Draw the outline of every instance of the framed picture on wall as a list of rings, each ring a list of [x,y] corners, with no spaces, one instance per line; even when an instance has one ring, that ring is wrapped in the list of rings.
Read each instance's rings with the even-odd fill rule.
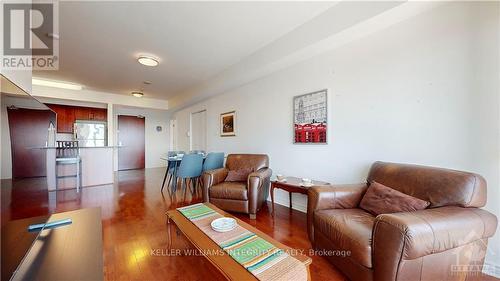
[[[294,144],[327,144],[327,89],[293,97],[293,116]]]
[[[236,136],[236,116],[235,111],[231,111],[231,112],[222,113],[220,116],[220,133],[221,137],[232,136]]]

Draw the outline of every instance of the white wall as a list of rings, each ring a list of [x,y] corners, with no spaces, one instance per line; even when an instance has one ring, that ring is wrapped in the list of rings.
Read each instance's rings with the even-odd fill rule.
[[[328,52],[180,111],[174,115],[177,122],[177,149],[189,149],[189,114],[203,109],[207,110],[208,151],[266,153],[270,156],[271,166],[275,173],[306,177],[338,183],[351,183],[365,180],[370,164],[377,160],[423,164],[477,172],[485,176],[489,184],[488,204],[486,208],[500,217],[499,170],[499,86],[498,82],[499,18],[499,4],[494,2],[474,4],[463,2],[446,4],[381,31]],[[292,97],[325,88],[329,91],[329,145],[292,145]],[[219,137],[219,114],[236,109],[238,133],[236,137]],[[306,196],[296,195],[293,206],[305,211]],[[490,241],[492,251],[500,254],[500,234]],[[278,190],[277,201],[287,206],[289,197]],[[494,263],[491,253],[486,262]]]
[[[169,149],[169,121],[170,117],[167,111],[159,110],[135,108],[121,107],[116,107],[113,109],[114,113],[114,121],[115,127],[114,134],[115,146],[118,139],[117,132],[118,125],[117,116],[120,115],[132,115],[136,116],[141,115],[145,117],[145,168],[164,167],[167,163],[159,158],[166,155]],[[118,162],[117,153],[115,152],[114,163],[115,172],[118,167]],[[156,126],[162,126],[162,131],[157,133]]]

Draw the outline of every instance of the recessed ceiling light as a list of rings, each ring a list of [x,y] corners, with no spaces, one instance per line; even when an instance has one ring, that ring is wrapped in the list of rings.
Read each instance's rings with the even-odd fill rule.
[[[132,91],[132,95],[135,97],[139,97],[137,98],[143,97],[144,94],[142,92],[134,91],[133,93]]]
[[[140,63],[146,66],[158,66],[159,64],[159,63],[158,59],[154,58],[150,56],[139,56],[138,61]]]
[[[32,84],[35,85],[52,87],[65,89],[76,90],[82,90],[83,86],[82,85],[64,82],[47,80],[35,78],[32,78]]]

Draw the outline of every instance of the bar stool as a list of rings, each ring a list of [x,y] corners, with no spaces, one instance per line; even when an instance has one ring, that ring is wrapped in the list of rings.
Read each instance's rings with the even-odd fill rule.
[[[56,175],[56,191],[58,186],[58,179],[65,178],[76,177],[76,188],[78,193],[81,185],[81,164],[80,151],[78,141],[57,141],[56,156],[56,167],[55,171]],[[58,165],[76,165],[76,174],[72,175],[68,175],[58,176]]]

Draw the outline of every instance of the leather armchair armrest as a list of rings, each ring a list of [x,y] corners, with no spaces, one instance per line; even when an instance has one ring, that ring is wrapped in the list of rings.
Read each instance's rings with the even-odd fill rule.
[[[202,176],[203,188],[203,198],[204,202],[209,202],[209,188],[220,183],[226,179],[228,172],[228,168],[221,168],[215,170],[205,171]]]
[[[478,240],[491,237],[495,232],[497,225],[497,217],[483,209],[450,206],[405,213],[383,214],[376,217],[373,233],[373,256],[375,280],[395,280],[399,263],[403,260],[410,260],[456,248]]]
[[[262,192],[262,187],[270,182],[270,178],[272,174],[272,170],[269,168],[263,168],[250,174],[249,174],[247,182],[248,197],[249,203],[249,208],[250,214],[255,214],[257,210],[257,206],[259,198],[259,193]]]
[[[356,208],[358,205],[367,188],[367,183],[360,183],[358,184],[334,185],[315,186],[308,189],[307,216],[308,235],[310,240],[314,245],[314,226],[313,222],[314,216],[314,212],[318,210],[331,209],[339,209]]]

